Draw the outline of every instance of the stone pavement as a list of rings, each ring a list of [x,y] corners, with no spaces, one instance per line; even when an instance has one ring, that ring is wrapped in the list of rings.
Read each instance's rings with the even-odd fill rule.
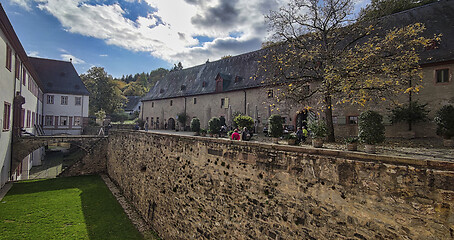
[[[403,139],[387,139],[385,143],[377,145],[377,155],[396,156],[425,160],[435,160],[450,161],[454,162],[454,148],[449,148],[442,146],[442,140],[437,138],[420,138],[411,140]],[[195,136],[194,132],[177,131],[169,130],[150,130],[147,132],[165,133],[178,135]],[[323,148],[329,149],[346,150],[346,145],[340,142],[334,143],[325,143]],[[267,142],[271,143],[271,138],[267,137],[262,133],[254,134],[252,141],[263,142]],[[302,147],[312,147],[309,139],[305,144],[301,144]],[[364,152],[364,145],[360,144],[359,143],[358,150]],[[279,144],[287,144],[283,141],[280,141]]]

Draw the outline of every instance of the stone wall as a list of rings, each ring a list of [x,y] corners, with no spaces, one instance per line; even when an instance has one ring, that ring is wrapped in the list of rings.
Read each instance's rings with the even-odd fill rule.
[[[95,174],[106,173],[107,151],[107,139],[102,138],[97,141],[87,150],[86,148],[87,154],[75,163],[64,170],[59,176],[67,177],[69,176],[90,175]]]
[[[340,151],[315,149],[250,142],[241,142],[219,139],[126,131],[114,132],[109,136],[107,170],[111,179],[117,183],[125,195],[163,239],[449,239],[454,238],[454,163],[397,158]]]

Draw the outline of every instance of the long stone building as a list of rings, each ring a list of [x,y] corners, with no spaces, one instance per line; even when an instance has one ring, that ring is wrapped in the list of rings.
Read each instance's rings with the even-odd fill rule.
[[[201,121],[202,127],[207,127],[210,118],[224,116],[230,125],[235,112],[251,116],[256,121],[256,130],[260,131],[266,126],[268,117],[273,114],[280,114],[284,119],[286,125],[291,125],[295,127],[312,114],[318,116],[317,112],[304,112],[305,108],[317,109],[317,103],[309,101],[299,105],[285,100],[277,102],[275,95],[282,89],[265,84],[265,75],[257,75],[260,61],[266,53],[267,49],[260,50],[203,64],[193,67],[169,73],[165,78],[157,82],[153,89],[142,100],[143,105],[141,115],[151,128],[161,128],[174,129],[177,115],[184,112],[191,118],[198,117]],[[454,29],[452,25],[454,21],[454,1],[442,1],[412,9],[385,17],[383,21],[386,28],[399,27],[419,22],[424,23],[427,29],[423,35],[430,38],[435,34],[442,34],[442,41],[432,48],[421,53],[421,63],[423,74],[423,89],[412,99],[427,104],[431,118],[436,110],[444,104],[454,104],[454,86],[452,82],[452,72],[454,68]],[[341,136],[357,135],[357,117],[364,108],[353,105],[342,105],[334,107],[333,116],[336,135]],[[435,136],[435,125],[430,122],[414,127],[416,137],[430,137]],[[387,136],[401,136],[406,134],[402,124],[396,124],[392,125],[386,117]],[[389,114],[388,109],[393,106],[390,101],[369,108],[380,111],[385,116]],[[402,102],[405,103],[406,98],[402,96]],[[314,88],[313,83],[307,88]]]

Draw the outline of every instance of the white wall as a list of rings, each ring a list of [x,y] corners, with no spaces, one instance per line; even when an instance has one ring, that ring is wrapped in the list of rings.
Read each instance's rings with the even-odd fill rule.
[[[44,124],[43,128],[46,135],[67,134],[76,135],[80,135],[82,132],[83,117],[88,117],[88,111],[89,97],[87,96],[66,94],[61,94],[45,93],[44,98],[43,112],[44,118],[43,122]],[[49,126],[45,125],[45,116],[53,116],[53,125]],[[61,125],[61,116],[68,117],[68,123],[67,126]],[[61,105],[61,96],[68,96],[68,101],[67,105]],[[47,99],[49,95],[54,96],[54,104],[47,104]],[[74,125],[75,117],[81,117],[80,124],[82,124],[78,126]],[[76,97],[81,97],[81,105],[76,105]],[[55,125],[55,116],[59,117],[57,128]],[[69,124],[69,118],[72,117],[71,126]]]
[[[0,188],[8,181],[11,157],[12,126],[13,114],[12,115],[13,110],[14,86],[15,81],[14,78],[14,58],[12,56],[12,61],[11,72],[5,67],[7,50],[6,49],[7,40],[4,34],[0,30],[0,130]],[[3,130],[3,124],[6,119],[4,119],[4,105],[5,101],[11,104],[10,118],[9,120],[10,124],[10,128],[6,131]],[[14,50],[12,54],[14,57]]]

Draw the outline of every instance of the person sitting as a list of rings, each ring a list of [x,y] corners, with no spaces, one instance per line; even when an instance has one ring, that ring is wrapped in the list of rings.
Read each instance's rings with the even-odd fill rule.
[[[234,140],[240,140],[240,134],[238,133],[238,129],[235,129],[231,136],[231,139]]]
[[[242,133],[241,138],[243,141],[247,141],[250,140],[250,134],[246,127],[244,127]]]

